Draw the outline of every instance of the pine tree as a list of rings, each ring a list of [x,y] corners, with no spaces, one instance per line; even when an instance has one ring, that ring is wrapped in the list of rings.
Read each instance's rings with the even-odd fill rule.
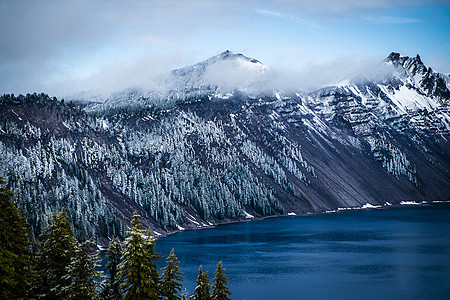
[[[99,265],[98,258],[98,254],[90,255],[87,250],[95,244],[90,240],[89,240],[75,246],[75,254],[71,262],[67,268],[67,273],[64,278],[69,284],[63,288],[64,295],[67,295],[67,299],[86,300],[99,299],[98,291],[102,277],[101,272],[95,270]]]
[[[67,278],[67,267],[71,262],[75,249],[75,240],[73,231],[71,227],[69,218],[64,210],[54,213],[50,221],[51,223],[46,229],[43,235],[42,247],[39,253],[36,270],[38,276],[35,284],[35,289],[36,297],[43,299],[66,299],[67,297],[63,288],[70,284]]]
[[[12,194],[9,189],[1,187],[0,190],[0,299],[13,299],[24,298],[27,296],[28,284],[31,279],[31,266],[32,268],[31,254],[29,248],[30,245],[28,237],[29,230],[26,221],[22,214],[18,211],[12,198]],[[0,177],[0,185],[5,183],[2,177]]]
[[[109,300],[118,300],[122,299],[121,284],[122,286],[123,281],[121,276],[119,276],[119,266],[122,260],[123,249],[119,239],[115,237],[110,241],[106,256],[108,261],[106,266],[108,270],[109,276],[105,281],[102,293],[102,298]]]
[[[186,287],[185,289],[181,296],[181,300],[188,300],[188,293]]]
[[[120,265],[120,274],[125,279],[122,285],[125,300],[131,299],[135,300],[146,299],[158,299],[160,295],[159,286],[159,275],[156,264],[156,260],[160,258],[159,255],[154,252],[155,240],[149,230],[144,230],[138,215],[134,213],[131,225],[131,230],[126,232],[127,237],[124,243],[124,249],[123,260]]]
[[[190,299],[195,300],[209,300],[211,299],[210,290],[210,284],[208,274],[208,272],[203,272],[202,270],[202,266],[200,266],[199,269],[199,274],[197,278],[197,285],[194,290],[194,292]]]
[[[166,260],[168,265],[162,269],[163,272],[161,286],[161,292],[162,296],[169,300],[177,300],[182,299],[177,295],[182,288],[182,283],[183,279],[182,274],[180,271],[179,263],[180,263],[174,253],[174,249],[172,249],[169,255]]]
[[[227,296],[231,295],[231,293],[226,285],[228,284],[228,278],[225,276],[223,267],[222,266],[222,261],[220,261],[217,266],[217,268],[215,272],[214,282],[212,286],[213,290],[212,295],[212,300],[230,300],[232,299]]]

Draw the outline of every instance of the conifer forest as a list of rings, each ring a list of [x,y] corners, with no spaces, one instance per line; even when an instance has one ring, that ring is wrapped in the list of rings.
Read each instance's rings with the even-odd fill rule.
[[[227,279],[221,262],[218,263],[211,289],[207,272],[203,272],[201,265],[195,289],[189,298],[187,289],[183,289],[183,275],[173,248],[166,259],[167,265],[159,270],[156,264],[162,257],[155,249],[156,239],[150,230],[143,228],[138,214],[134,213],[129,230],[125,231],[125,238],[122,243],[117,237],[110,240],[106,254],[107,261],[106,265],[107,275],[98,270],[100,262],[91,239],[80,241],[75,238],[71,222],[65,210],[54,213],[38,242],[30,242],[29,235],[30,229],[23,216],[16,207],[11,197],[12,193],[7,188],[0,188],[1,205],[0,209],[2,221],[9,226],[0,227],[0,234],[3,242],[0,246],[1,261],[0,266],[1,283],[0,299],[127,299],[229,299],[230,292],[227,286]],[[0,177],[0,184],[5,183]]]

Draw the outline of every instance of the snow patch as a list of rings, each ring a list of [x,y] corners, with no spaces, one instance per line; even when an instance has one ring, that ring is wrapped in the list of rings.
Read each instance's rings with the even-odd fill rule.
[[[200,226],[200,223],[196,221],[194,217],[192,215],[188,214],[187,217],[188,220],[192,223],[197,224],[195,225]]]
[[[432,201],[432,203],[450,203],[450,200],[435,200],[437,201]]]
[[[343,208],[337,208],[337,211],[339,211],[352,210],[356,208],[345,207]]]
[[[161,236],[162,234],[156,231],[153,231],[154,234],[158,236]]]
[[[382,206],[380,205],[373,205],[369,203],[366,204],[361,207],[363,209],[368,209],[379,208]]]
[[[245,218],[250,219],[254,218],[254,216],[248,213],[244,210],[243,211],[245,215]]]
[[[400,205],[419,205],[420,203],[413,201],[402,201],[401,200]]]
[[[426,96],[421,95],[414,90],[409,88],[405,86],[400,86],[399,90],[395,90],[394,93],[390,92],[384,85],[377,85],[382,89],[384,93],[388,94],[390,99],[393,101],[395,105],[405,113],[407,113],[412,110],[414,111],[418,109],[426,109],[429,111],[435,110],[439,105]]]
[[[383,205],[388,206],[392,206],[392,204],[388,202],[384,202],[386,203]]]
[[[181,231],[185,230],[185,228],[181,226],[180,227],[177,223],[176,225],[177,229]]]
[[[297,216],[297,214],[293,212],[290,212],[286,214],[289,216]]]
[[[98,250],[101,251],[105,251],[106,249],[106,248],[100,245],[97,245]]]
[[[142,121],[156,120],[150,115],[147,116],[140,119],[144,120]]]

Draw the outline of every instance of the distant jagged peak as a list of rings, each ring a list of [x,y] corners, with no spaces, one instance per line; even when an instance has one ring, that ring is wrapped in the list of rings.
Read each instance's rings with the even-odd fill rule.
[[[390,62],[395,64],[399,63],[400,59],[401,58],[400,53],[395,52],[391,52],[385,60],[386,62]]]
[[[415,57],[401,56],[400,53],[394,52],[393,52],[384,60],[388,63],[390,63],[398,67],[402,67],[407,70],[410,71],[413,76],[417,74],[424,74],[429,71],[430,71],[431,73],[431,69],[429,70],[428,69],[423,63],[418,53]]]
[[[410,89],[414,89],[418,94],[436,99],[441,104],[446,105],[449,103],[450,95],[450,87],[447,75],[435,72],[433,72],[432,68],[425,66],[418,54],[414,57],[402,56],[399,53],[393,52],[385,59],[385,63],[393,65],[396,69],[394,76],[395,80],[391,80],[391,84],[395,82],[394,86],[405,85]]]

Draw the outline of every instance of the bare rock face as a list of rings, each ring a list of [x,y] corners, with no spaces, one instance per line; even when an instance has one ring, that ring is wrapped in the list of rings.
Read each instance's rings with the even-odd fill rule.
[[[266,69],[259,61],[227,51],[204,62],[172,72],[165,80],[170,87],[162,92],[153,92],[131,89],[112,96],[103,104],[68,104],[43,94],[22,96],[4,95],[0,102],[0,176],[4,176],[36,233],[42,232],[52,211],[64,208],[68,210],[78,236],[82,238],[99,237],[99,244],[105,244],[107,236],[122,235],[134,211],[141,214],[145,225],[150,226],[158,235],[188,228],[201,228],[224,222],[291,213],[304,214],[367,206],[396,204],[402,201],[417,201],[450,200],[450,151],[449,78],[425,66],[418,55],[412,59],[392,52],[383,63],[392,65],[392,72],[379,81],[362,79],[342,85],[326,87],[315,91],[291,94],[280,91],[256,95],[248,89]],[[248,80],[232,89],[213,73],[222,68],[230,72],[235,68],[248,72]]]

